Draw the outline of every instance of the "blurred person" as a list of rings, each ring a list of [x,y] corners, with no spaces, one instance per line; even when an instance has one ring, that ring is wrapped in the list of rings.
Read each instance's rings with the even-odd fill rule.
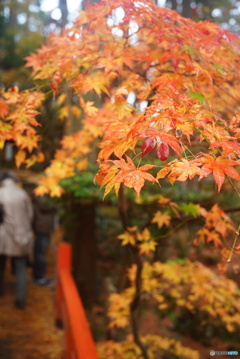
[[[33,261],[33,278],[35,283],[42,286],[47,286],[52,284],[52,280],[46,277],[46,258],[48,249],[55,223],[56,207],[51,204],[49,204],[47,196],[39,198],[33,196],[33,206],[34,210],[33,227],[35,238],[34,242]]]
[[[19,186],[19,179],[13,172],[9,171],[0,173],[0,200],[2,211],[2,220],[0,226],[0,295],[4,295],[4,271],[7,257],[11,257],[14,267],[16,278],[16,293],[15,304],[17,308],[24,309],[26,303],[27,281],[27,258],[32,249],[33,239],[32,225],[33,211],[31,200],[26,191]]]

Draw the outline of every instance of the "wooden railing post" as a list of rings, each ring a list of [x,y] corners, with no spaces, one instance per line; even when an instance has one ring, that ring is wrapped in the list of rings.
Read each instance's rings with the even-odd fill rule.
[[[71,271],[72,261],[72,248],[70,244],[68,243],[60,243],[58,246],[57,266],[57,272],[61,271],[62,270],[67,270]]]
[[[56,314],[55,320],[56,326],[62,328],[63,326],[63,320],[61,311],[62,311],[61,305],[63,293],[62,293],[59,275],[62,269],[63,270],[71,271],[72,253],[72,249],[70,244],[68,243],[61,243],[58,245],[57,258],[57,271],[56,292],[56,307],[55,316]]]
[[[89,325],[81,299],[71,273],[71,266],[72,254],[71,245],[67,243],[62,243],[58,245],[57,264],[57,272],[56,295],[56,325],[63,327],[63,323],[66,334],[66,359],[98,359],[98,357],[96,349]]]

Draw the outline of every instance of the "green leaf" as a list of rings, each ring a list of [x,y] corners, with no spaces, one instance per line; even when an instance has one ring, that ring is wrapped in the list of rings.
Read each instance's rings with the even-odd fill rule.
[[[195,219],[198,215],[198,206],[196,204],[189,202],[191,203],[186,203],[180,206],[180,209],[188,216],[193,216]]]
[[[182,51],[186,51],[190,54],[188,55],[192,55],[196,54],[196,52],[195,48],[188,46],[184,45],[186,46],[183,46]]]
[[[197,92],[190,92],[190,97],[193,99],[197,100],[204,105],[206,104],[206,100],[205,98],[201,93]]]
[[[219,70],[220,70],[221,73],[225,73],[226,71],[224,67],[220,64],[216,64],[212,63],[213,66]]]

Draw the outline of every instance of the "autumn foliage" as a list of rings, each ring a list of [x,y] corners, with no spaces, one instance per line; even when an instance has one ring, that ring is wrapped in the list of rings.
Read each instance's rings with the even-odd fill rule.
[[[212,271],[199,263],[193,263],[188,261],[184,263],[162,263],[156,262],[153,264],[145,263],[142,275],[143,279],[142,286],[142,301],[155,309],[161,317],[165,317],[173,312],[177,314],[176,320],[183,324],[189,314],[194,316],[194,321],[195,331],[199,331],[202,336],[205,330],[210,324],[214,328],[221,328],[231,333],[238,330],[240,317],[238,300],[239,296],[237,285],[223,276],[216,278]],[[200,358],[198,352],[185,347],[172,338],[166,338],[158,335],[142,335],[142,342],[149,346],[149,358],[158,358],[173,355],[177,357],[190,358]],[[129,287],[120,294],[116,293],[111,296],[110,300],[109,315],[111,319],[111,327],[129,330],[130,322],[130,315],[129,306],[134,295],[134,287]],[[100,357],[102,359],[106,357],[112,358],[117,355],[120,358],[126,358],[131,355],[135,358],[142,358],[141,353],[133,340],[132,336],[129,335],[123,345],[119,343],[103,343],[98,345]],[[129,269],[129,277],[133,285],[135,280],[136,270],[136,265]]]
[[[122,185],[134,190],[139,197],[146,181],[163,187],[167,179],[172,184],[196,179],[200,181],[209,178],[215,182],[218,193],[227,180],[236,192],[240,176],[238,170],[240,162],[240,71],[240,41],[239,37],[210,22],[194,22],[181,16],[170,9],[158,7],[153,1],[102,0],[98,5],[87,5],[86,11],[81,11],[74,24],[59,35],[51,35],[45,45],[26,59],[28,67],[32,67],[32,75],[38,88],[48,85],[59,106],[59,118],[65,118],[69,113],[78,118],[82,113],[81,130],[71,135],[64,137],[37,190],[39,196],[49,192],[51,196],[60,196],[62,192],[61,180],[87,168],[89,155],[97,143],[98,148],[97,159],[99,170],[94,179],[104,189],[104,198],[112,189],[118,194]],[[20,94],[16,88],[3,91],[0,106],[1,122],[0,139],[1,148],[6,140],[14,140],[19,149],[16,159],[18,167],[23,163],[29,165],[41,155],[34,150],[38,147],[36,108],[40,111],[43,94],[33,89]],[[230,218],[215,205],[209,212],[196,205],[194,215],[203,217],[206,225],[196,235],[195,244],[211,242],[221,250],[230,230],[232,236],[235,230]],[[132,246],[140,256],[147,255],[155,250],[157,242],[147,227],[142,229],[127,227],[119,237],[123,245]],[[168,228],[172,217],[181,217],[181,208],[169,199],[159,196],[158,201],[159,209],[150,220],[151,225]],[[228,309],[220,306],[227,330],[233,330],[234,323],[229,318]],[[202,306],[211,318],[221,315],[210,308],[213,299],[207,298]],[[188,295],[189,311],[193,309],[201,294]],[[66,86],[73,91],[72,105],[66,103]],[[163,277],[168,271],[166,265],[156,264]],[[158,294],[159,305],[167,305],[163,295]],[[173,300],[181,307],[180,298],[171,293]],[[169,281],[165,291],[179,284]],[[191,279],[184,276],[183,281],[189,284]],[[93,99],[97,96],[100,101],[100,107]],[[193,358],[195,354],[190,353],[183,356]],[[197,264],[193,270],[202,271]],[[115,356],[114,349],[109,357]],[[130,338],[127,345],[133,345]],[[153,352],[149,357],[155,357]]]
[[[145,158],[150,151],[154,151],[163,163],[157,175],[157,180],[167,176],[171,182],[191,179],[196,175],[200,180],[212,173],[219,191],[226,177],[239,181],[239,175],[235,168],[238,164],[239,152],[239,72],[239,38],[214,24],[206,22],[193,22],[168,9],[158,7],[153,3],[121,1],[103,1],[97,6],[89,6],[87,11],[80,14],[73,26],[62,35],[52,35],[46,45],[27,58],[27,66],[32,67],[35,80],[47,81],[61,101],[62,84],[66,82],[74,89],[75,99],[85,115],[81,132],[78,138],[74,135],[73,140],[63,140],[63,150],[57,153],[55,161],[63,162],[71,154],[75,161],[67,166],[76,166],[81,157],[88,151],[87,146],[95,138],[100,136],[98,161],[100,169],[97,179],[100,185],[108,185],[106,193],[119,183],[123,183],[128,187],[133,188],[139,193],[146,180],[156,182],[156,178],[147,175],[152,167],[143,169],[126,158],[125,154],[135,159],[139,155]],[[8,90],[1,101],[2,122],[9,125],[13,134],[2,135],[3,139],[13,138],[18,146],[31,151],[35,146],[34,135],[23,127],[31,124],[31,128],[38,124],[32,118],[37,114],[29,112],[31,100],[26,103],[17,95],[11,97]],[[32,145],[24,145],[14,138],[14,132],[19,132],[14,115],[8,116],[8,105],[16,103],[19,111],[27,111],[25,117],[21,119],[21,129],[28,138],[32,138]],[[84,95],[94,90],[100,96],[104,95],[102,106],[98,109],[91,101],[84,101]],[[68,175],[68,170],[64,167],[61,175],[53,170],[50,175],[54,177],[57,185],[59,178]],[[120,6],[123,10],[122,19],[114,22],[113,15]],[[39,192],[53,189],[46,180]],[[32,91],[31,98],[37,103],[38,93]],[[117,162],[108,162],[112,154],[118,158]],[[135,99],[129,104],[128,97],[130,93]],[[145,110],[141,111],[143,100],[147,106]],[[108,171],[115,175],[105,178]],[[74,112],[74,107],[67,110]]]

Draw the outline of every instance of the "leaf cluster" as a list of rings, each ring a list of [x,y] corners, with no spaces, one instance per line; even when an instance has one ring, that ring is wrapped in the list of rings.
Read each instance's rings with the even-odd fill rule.
[[[187,261],[170,261],[166,263],[155,262],[154,264],[144,263],[143,274],[142,291],[141,298],[143,302],[148,302],[157,307],[160,315],[164,317],[174,313],[179,318],[183,320],[187,312],[191,313],[195,325],[201,326],[203,333],[205,326],[210,324],[214,329],[224,328],[226,332],[232,333],[239,330],[239,292],[236,284],[224,276],[219,276],[215,274],[209,269],[199,262]],[[111,321],[111,326],[122,328],[127,328],[130,324],[130,319],[129,304],[134,293],[132,285],[119,294],[115,293],[110,298],[110,305],[108,314]],[[130,282],[134,283],[136,272],[135,264],[129,271],[129,276]]]

